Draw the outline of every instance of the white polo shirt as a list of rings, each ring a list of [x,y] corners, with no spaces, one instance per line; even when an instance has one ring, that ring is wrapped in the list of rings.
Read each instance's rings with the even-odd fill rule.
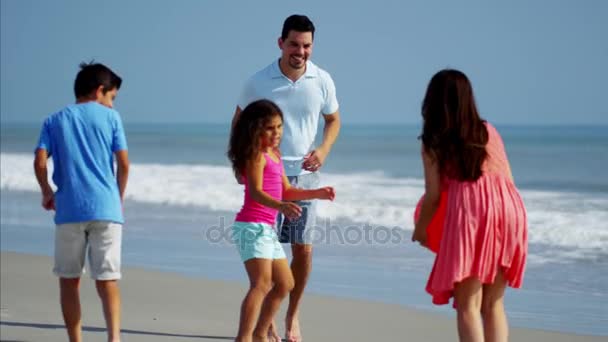
[[[315,65],[311,61],[307,61],[305,73],[295,82],[291,80],[282,73],[279,67],[278,59],[252,76],[246,83],[237,104],[242,110],[251,102],[261,99],[267,99],[276,103],[283,112],[284,118],[284,131],[281,146],[282,157],[287,175],[292,176],[309,173],[301,168],[301,160],[308,153],[313,150],[320,116],[336,113],[339,106],[336,96],[335,86],[330,74]]]

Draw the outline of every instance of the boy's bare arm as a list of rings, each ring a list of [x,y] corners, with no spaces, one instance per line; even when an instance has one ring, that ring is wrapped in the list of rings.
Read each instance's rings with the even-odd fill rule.
[[[40,148],[36,150],[34,165],[34,172],[42,193],[42,206],[47,210],[53,210],[55,209],[53,189],[48,182],[48,171],[47,166],[48,154],[46,149]]]
[[[124,199],[124,195],[127,184],[130,164],[128,157],[128,150],[121,150],[116,152],[115,152],[117,164],[117,180],[119,191],[121,201],[125,200]]]

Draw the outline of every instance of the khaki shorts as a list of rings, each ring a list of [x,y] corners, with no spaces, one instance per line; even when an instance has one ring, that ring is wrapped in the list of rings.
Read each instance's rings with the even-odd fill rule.
[[[105,221],[89,221],[85,222],[62,224],[56,226],[55,239],[55,264],[52,272],[62,278],[78,278],[84,273],[85,255],[88,246],[88,256],[91,279],[99,280],[116,280],[121,278],[121,253],[122,225],[117,223]]]

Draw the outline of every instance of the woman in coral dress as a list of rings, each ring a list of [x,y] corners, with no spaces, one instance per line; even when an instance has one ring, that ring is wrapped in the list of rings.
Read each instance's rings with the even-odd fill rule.
[[[433,303],[440,305],[449,303],[450,298],[454,296],[454,306],[457,311],[458,332],[461,341],[508,341],[508,327],[503,301],[506,286],[521,288],[524,273],[527,250],[527,220],[524,204],[514,183],[509,164],[501,137],[494,127],[479,116],[475,103],[472,87],[466,75],[459,71],[450,69],[438,72],[430,81],[423,104],[422,158],[425,176],[425,196],[422,201],[412,240],[427,245],[427,228],[439,206],[441,194],[447,195],[443,227],[435,262],[425,290],[433,296]]]

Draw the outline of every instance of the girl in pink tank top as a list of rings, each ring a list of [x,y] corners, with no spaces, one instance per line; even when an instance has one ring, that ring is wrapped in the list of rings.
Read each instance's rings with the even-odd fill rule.
[[[278,148],[283,130],[283,116],[278,106],[269,100],[258,100],[250,104],[241,112],[237,110],[230,138],[228,156],[237,179],[245,181],[244,204],[236,216],[232,231],[233,239],[243,262],[250,281],[250,287],[242,303],[240,320],[236,341],[251,341],[254,337],[261,340],[280,341],[280,337],[276,330],[273,321],[281,302],[294,286],[294,280],[284,252],[273,226],[278,212],[294,220],[301,214],[301,208],[291,201],[318,199],[334,200],[335,190],[331,187],[307,190],[292,187],[285,175]]]
[[[514,184],[509,164],[501,137],[493,126],[480,118],[475,103],[472,87],[466,75],[456,70],[443,70],[434,75],[428,86],[422,108],[423,123],[422,142],[422,156],[425,178],[425,195],[422,200],[412,239],[427,247],[431,240],[427,233],[427,226],[443,225],[438,229],[433,228],[429,233],[440,231],[438,243],[431,248],[436,252],[436,259],[425,290],[432,295],[434,304],[447,304],[452,296],[457,313],[458,333],[462,341],[508,341],[508,326],[503,304],[504,292],[507,285],[516,288],[521,287],[527,252],[527,219],[524,204]]]

